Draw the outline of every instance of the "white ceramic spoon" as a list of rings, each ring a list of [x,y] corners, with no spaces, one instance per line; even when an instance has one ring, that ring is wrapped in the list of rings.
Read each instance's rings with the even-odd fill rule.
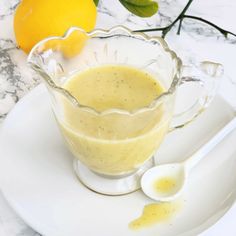
[[[141,186],[144,193],[151,198],[155,200],[164,202],[173,200],[180,194],[184,187],[189,174],[192,168],[205,156],[221,141],[232,131],[236,128],[236,116],[226,125],[212,138],[197,151],[189,158],[183,162],[179,163],[165,164],[156,166],[148,170],[142,177],[141,182]],[[168,177],[172,182],[172,186],[166,193],[163,189],[159,190],[154,187],[155,183],[162,183],[159,181],[168,181]]]

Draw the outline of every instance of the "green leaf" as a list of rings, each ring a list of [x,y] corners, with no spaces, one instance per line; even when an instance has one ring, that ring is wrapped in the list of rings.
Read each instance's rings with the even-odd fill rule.
[[[155,14],[158,10],[158,3],[152,0],[119,0],[124,7],[132,13],[138,16],[143,17],[149,17]]]
[[[125,2],[138,6],[144,6],[153,4],[155,1],[151,0],[124,0]]]
[[[98,5],[99,0],[93,0],[96,6]]]

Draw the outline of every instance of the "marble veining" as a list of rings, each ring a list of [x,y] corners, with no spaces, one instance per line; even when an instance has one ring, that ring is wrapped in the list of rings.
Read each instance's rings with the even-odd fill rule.
[[[30,90],[40,83],[40,79],[26,64],[26,54],[17,48],[14,36],[13,27],[13,13],[20,0],[0,0],[0,121],[2,121],[18,100],[26,94]],[[180,36],[176,36],[177,26],[167,35],[166,39],[169,44],[181,57],[185,63],[194,59],[193,58],[214,60],[225,64],[225,81],[220,92],[223,94],[230,90],[235,90],[236,82],[235,62],[236,48],[236,38],[230,37],[226,39],[216,30],[202,23],[185,18]],[[157,15],[147,19],[137,17],[131,14],[125,9],[121,5],[118,0],[100,0],[97,28],[108,28],[118,24],[124,25],[133,29],[161,27],[165,26],[172,22],[181,11],[188,0],[158,0],[160,9]],[[187,14],[191,14],[203,17],[231,31],[236,32],[235,17],[236,2],[231,0],[211,0],[207,1],[194,1]],[[0,236],[40,236],[36,232],[26,225],[14,212],[7,204],[2,195],[0,193]],[[227,99],[229,102],[236,101],[236,93],[231,92]],[[153,32],[153,36],[161,33]],[[232,105],[236,107],[236,103]]]
[[[21,97],[31,88],[37,84],[40,80],[33,77],[33,71],[31,76],[27,78],[22,71],[20,67],[15,61],[15,58],[19,49],[17,49],[15,43],[10,39],[0,39],[0,119],[3,119],[9,111],[19,99]]]
[[[0,19],[2,19],[10,15],[12,15],[15,9],[19,2],[19,0],[2,0],[0,3]]]

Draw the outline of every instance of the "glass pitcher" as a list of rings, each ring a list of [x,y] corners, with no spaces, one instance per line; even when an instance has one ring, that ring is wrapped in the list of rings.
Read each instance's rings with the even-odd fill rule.
[[[45,81],[51,98],[53,111],[63,137],[67,146],[74,156],[74,169],[81,182],[90,189],[99,193],[111,195],[118,195],[127,193],[137,190],[140,186],[140,178],[145,171],[154,165],[152,157],[169,131],[183,126],[191,121],[203,111],[209,104],[214,96],[222,71],[222,65],[207,61],[199,63],[198,67],[194,66],[183,66],[181,61],[161,37],[150,37],[142,33],[135,33],[124,27],[118,26],[107,30],[98,29],[88,33],[78,28],[70,28],[63,37],[50,37],[38,43],[31,51],[28,60],[30,65]],[[104,111],[99,111],[94,108],[82,104],[64,87],[65,83],[77,74],[95,67],[100,67],[106,65],[122,65],[134,67],[151,74],[166,90],[153,100],[149,105],[133,111],[126,110],[115,107]],[[201,88],[201,96],[196,97],[194,102],[189,109],[174,116],[175,95],[178,87],[187,83],[193,83]]]

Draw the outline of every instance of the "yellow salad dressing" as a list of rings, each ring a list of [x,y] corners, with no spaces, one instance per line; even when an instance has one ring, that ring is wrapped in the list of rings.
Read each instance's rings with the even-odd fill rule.
[[[156,191],[167,194],[173,192],[173,191],[176,187],[176,179],[172,177],[165,177],[158,179],[154,182],[154,186],[153,186]]]
[[[156,224],[162,223],[167,221],[171,219],[181,208],[182,204],[180,201],[175,201],[177,202],[156,203],[149,204],[144,207],[142,214],[140,217],[132,221],[129,225],[130,229],[137,230],[155,225]]]
[[[139,69],[126,66],[113,66],[111,65],[91,68],[75,75],[64,84],[64,88],[69,91],[77,100],[81,105],[91,107],[98,112],[103,112],[103,115],[98,115],[90,109],[84,109],[78,108],[66,101],[63,102],[64,106],[64,119],[59,122],[63,133],[70,149],[79,160],[91,169],[99,173],[107,175],[117,175],[127,173],[134,171],[148,159],[152,156],[154,152],[159,146],[168,128],[169,120],[169,116],[165,116],[164,107],[160,105],[152,110],[141,112],[137,115],[119,112],[116,113],[106,112],[110,109],[120,109],[132,112],[140,108],[147,106],[165,90],[163,86],[149,74]]]

